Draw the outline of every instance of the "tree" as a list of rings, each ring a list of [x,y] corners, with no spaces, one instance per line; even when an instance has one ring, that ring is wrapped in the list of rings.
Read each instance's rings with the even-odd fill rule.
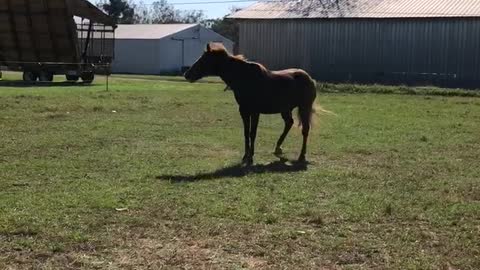
[[[135,5],[135,7],[134,24],[149,24],[149,14],[150,10],[147,7],[143,1],[142,1]]]
[[[150,10],[148,13],[148,18],[149,22],[154,24],[165,23],[177,23],[176,14],[177,12],[174,7],[165,0],[161,0],[159,1],[155,1],[152,5]]]
[[[123,0],[108,0],[110,1],[98,4],[98,6],[102,9],[119,24],[134,24],[135,6],[131,1]]]
[[[221,35],[228,38],[237,44],[238,43],[239,35],[239,31],[238,24],[233,20],[228,18],[229,15],[226,15],[226,16],[220,19],[214,19],[212,24],[211,25],[211,29]],[[232,7],[230,10],[230,14],[237,12],[241,8]],[[209,21],[212,22],[212,20]]]
[[[167,0],[160,0],[154,2],[148,6],[142,2],[137,5],[135,9],[135,23],[152,24],[159,24],[182,23],[197,23],[203,20],[205,16],[202,10],[194,10],[186,11],[175,9],[174,6],[168,3]]]
[[[205,18],[205,16],[202,10],[190,10],[188,11],[180,11],[179,18],[182,23],[198,23],[202,22]]]

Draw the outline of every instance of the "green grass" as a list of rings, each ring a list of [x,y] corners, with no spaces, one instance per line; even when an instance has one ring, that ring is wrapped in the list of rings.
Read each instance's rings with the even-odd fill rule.
[[[0,86],[0,269],[134,269],[185,268],[258,269],[480,269],[480,251],[480,99],[473,97],[448,97],[428,95],[395,95],[331,93],[320,92],[319,104],[338,115],[321,115],[313,129],[308,152],[311,163],[307,169],[279,162],[272,154],[274,144],[283,127],[280,116],[261,116],[255,165],[251,170],[235,166],[242,156],[243,140],[241,121],[231,91],[223,92],[224,84],[194,84],[128,76],[113,76],[108,93],[101,78],[90,86],[69,86],[60,84],[47,87]],[[292,129],[283,148],[290,159],[297,157],[302,142],[299,129]],[[5,78],[18,78],[18,74],[6,73]]]
[[[449,88],[441,88],[430,86],[407,86],[403,85],[399,86],[371,85],[347,84],[339,84],[323,83],[319,83],[317,87],[320,92],[329,93],[357,93],[355,94],[363,93],[390,94],[422,95],[441,96],[453,96],[476,97],[480,97],[480,90],[453,89]]]

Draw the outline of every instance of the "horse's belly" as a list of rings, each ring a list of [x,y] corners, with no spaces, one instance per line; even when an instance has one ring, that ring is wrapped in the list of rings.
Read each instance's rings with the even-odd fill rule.
[[[236,99],[240,106],[250,111],[265,114],[273,114],[285,112],[297,107],[299,102],[298,93],[289,89],[283,89],[281,87],[277,88],[264,88],[259,91],[255,92],[249,92],[242,94],[236,95]]]
[[[264,114],[275,114],[293,110],[295,107],[294,105],[282,106],[276,106],[272,105],[268,106],[260,106],[256,112]]]
[[[240,104],[240,106],[245,108],[249,110],[250,111],[263,114],[275,114],[293,110],[297,105],[293,102],[285,100],[286,101],[264,100],[258,99],[251,102],[249,102],[244,104]]]

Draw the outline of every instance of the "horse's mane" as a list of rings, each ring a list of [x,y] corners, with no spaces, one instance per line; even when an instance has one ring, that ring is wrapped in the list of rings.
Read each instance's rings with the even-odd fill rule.
[[[228,52],[224,46],[220,43],[212,46],[211,51],[217,53],[224,54],[228,56],[237,60],[240,60],[247,61],[246,57],[245,56],[240,54],[241,55],[234,55]]]
[[[224,47],[222,43],[211,43],[211,51],[227,55],[229,57],[232,59],[246,63],[252,65],[258,65],[261,70],[265,71],[269,70],[266,67],[259,63],[253,61],[249,61],[245,56],[240,54],[238,55],[234,55],[228,52],[226,48]]]
[[[247,61],[246,57],[244,55],[238,54],[240,55],[231,55],[232,57],[238,60],[240,60]]]

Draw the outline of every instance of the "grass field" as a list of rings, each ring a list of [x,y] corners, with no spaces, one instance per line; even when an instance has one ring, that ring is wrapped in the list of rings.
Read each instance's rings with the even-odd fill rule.
[[[118,76],[111,79],[110,91],[106,92],[102,79],[90,86],[72,86],[61,84],[45,87],[0,86],[0,269],[212,269],[480,269],[480,97],[450,97],[430,95],[380,94],[348,94],[332,89],[319,95],[319,103],[338,115],[321,115],[312,132],[308,157],[311,163],[305,168],[281,162],[271,154],[283,127],[280,116],[261,116],[255,165],[247,169],[237,165],[243,154],[243,133],[240,117],[231,91],[223,92],[224,85],[216,83],[189,84],[176,80],[165,81],[149,77]],[[283,148],[289,158],[297,158],[301,145],[300,129],[292,129]],[[4,78],[18,78],[17,74],[5,73]]]

